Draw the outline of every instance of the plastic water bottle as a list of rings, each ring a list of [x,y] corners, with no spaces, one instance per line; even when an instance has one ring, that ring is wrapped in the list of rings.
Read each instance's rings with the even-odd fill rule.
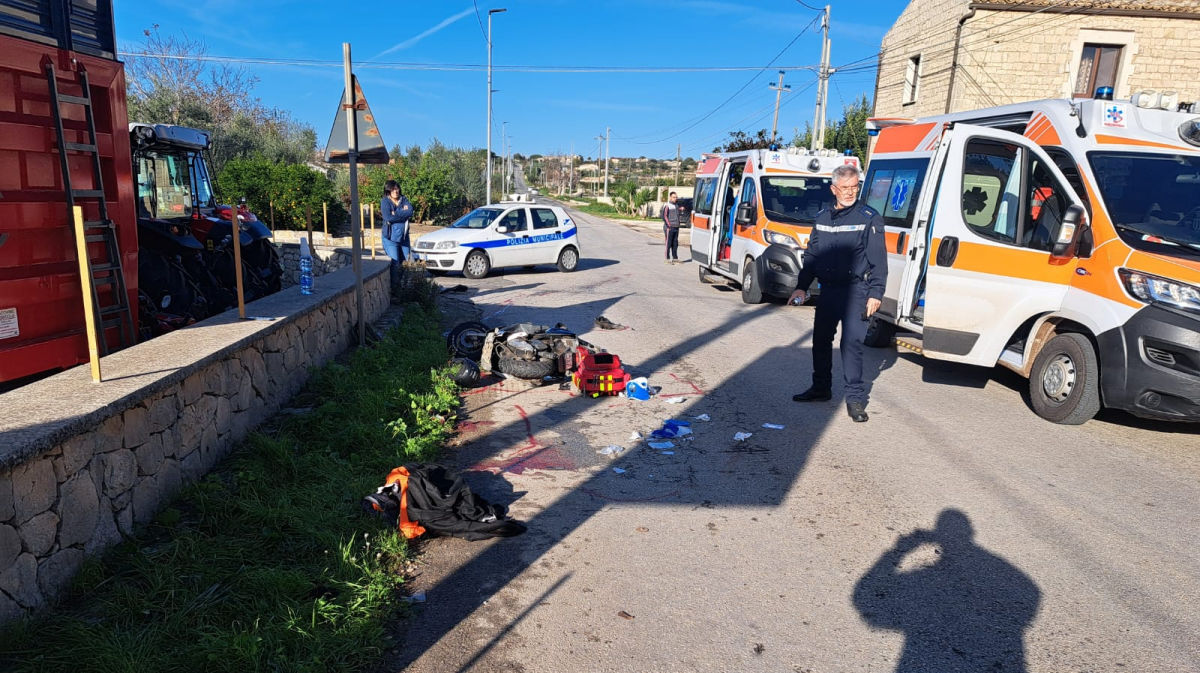
[[[313,276],[313,262],[308,242],[306,237],[300,237],[299,282],[301,293],[305,295],[309,295],[313,294],[314,279]]]

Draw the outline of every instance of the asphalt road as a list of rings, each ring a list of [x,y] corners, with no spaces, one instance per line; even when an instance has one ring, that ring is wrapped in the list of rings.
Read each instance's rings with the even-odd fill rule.
[[[639,230],[578,213],[583,250],[580,271],[564,275],[547,266],[472,281],[450,276],[443,284],[467,284],[470,303],[450,301],[451,314],[481,316],[488,324],[562,322],[613,353],[663,392],[651,401],[581,397],[564,390],[505,381],[467,392],[459,444],[445,460],[468,473],[472,484],[530,525],[524,536],[492,542],[427,540],[413,588],[427,592],[386,668],[411,671],[737,671],[804,672],[921,671],[1172,672],[1200,670],[1200,441],[1196,427],[1151,423],[1113,412],[1077,428],[1053,425],[1034,416],[1023,395],[1026,382],[1012,373],[939,363],[889,349],[869,352],[868,368],[874,381],[868,424],[852,424],[840,402],[800,405],[789,398],[809,384],[812,307],[748,306],[728,287],[699,284],[695,264],[666,265],[653,225]],[[666,418],[691,419],[694,437],[663,453],[629,437],[656,429]],[[629,329],[603,332],[591,324],[601,314]],[[627,448],[613,459],[596,452],[608,444]]]

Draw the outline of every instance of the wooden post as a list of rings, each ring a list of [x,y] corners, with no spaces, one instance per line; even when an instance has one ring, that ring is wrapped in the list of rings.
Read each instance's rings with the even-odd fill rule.
[[[93,294],[90,265],[88,256],[82,207],[74,205],[73,214],[77,254],[80,271],[81,287],[85,317],[86,335],[92,380],[97,383],[102,381],[101,373],[96,318],[96,308],[93,298]]]
[[[376,249],[377,245],[381,245],[381,237],[377,237],[378,235],[374,226],[374,204],[368,204],[368,218],[371,235],[371,256],[372,260],[376,260]]]
[[[240,228],[241,223],[236,206],[232,206],[231,218],[232,234],[235,262],[235,273],[239,319],[246,320],[244,294],[244,283],[242,265],[242,256],[240,238],[241,229]]]
[[[311,207],[306,204],[305,207],[306,231],[310,245],[310,246],[314,245],[313,230],[312,222]]]
[[[328,246],[329,241],[328,224],[327,202],[323,201],[322,205],[323,215],[323,230],[324,234],[325,242]]]
[[[269,201],[270,217],[270,224],[272,232],[275,230],[274,212],[273,205],[273,200]]]

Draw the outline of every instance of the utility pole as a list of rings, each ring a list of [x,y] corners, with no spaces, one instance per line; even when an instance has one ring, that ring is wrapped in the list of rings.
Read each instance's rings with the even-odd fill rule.
[[[568,193],[573,193],[574,173],[574,159],[573,140],[570,145],[570,152],[568,159],[570,163],[568,183]]]
[[[677,153],[676,162],[675,177],[674,182],[675,186],[679,186],[679,177],[681,165],[681,143],[677,145]]]
[[[830,15],[830,6],[826,4],[822,21],[823,35],[821,64],[818,74],[818,87],[816,97],[816,116],[814,120],[812,135],[811,149],[820,149],[824,147],[827,110],[828,80],[835,70],[829,67],[830,57],[830,42],[829,37]]]
[[[502,160],[502,201],[508,193],[508,157],[507,150],[506,121],[502,121],[502,140],[501,144]]]
[[[606,127],[605,144],[605,162],[604,185],[604,196],[608,198],[609,172],[609,163],[611,156],[611,147],[610,143],[611,131],[611,127]]]
[[[492,15],[505,12],[504,8],[492,9],[488,11],[488,61],[487,86],[486,151],[485,169],[486,179],[486,188],[485,203],[490,203],[492,196],[492,154],[491,150],[492,130],[491,126],[492,106],[492,24]]]
[[[596,180],[594,194],[598,195],[600,190],[599,185],[599,168],[601,159],[603,156],[603,146],[604,136],[599,135],[594,137],[598,142],[598,152],[596,156]]]
[[[781,96],[782,92],[786,91],[790,92],[790,85],[784,85],[783,82],[785,71],[781,70],[778,72],[779,78],[777,85],[769,85],[769,88],[776,92],[776,97],[771,135],[771,142],[774,143],[777,135],[777,125]]]

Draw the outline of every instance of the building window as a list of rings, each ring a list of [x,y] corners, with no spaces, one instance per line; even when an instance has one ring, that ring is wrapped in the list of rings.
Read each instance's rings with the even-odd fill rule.
[[[1116,88],[1117,77],[1123,46],[1086,43],[1083,48],[1073,91],[1074,97],[1092,97],[1098,88],[1106,86]]]
[[[905,76],[905,83],[903,104],[910,104],[916,102],[919,88],[919,80],[921,72],[921,55],[912,56],[908,61]]]

